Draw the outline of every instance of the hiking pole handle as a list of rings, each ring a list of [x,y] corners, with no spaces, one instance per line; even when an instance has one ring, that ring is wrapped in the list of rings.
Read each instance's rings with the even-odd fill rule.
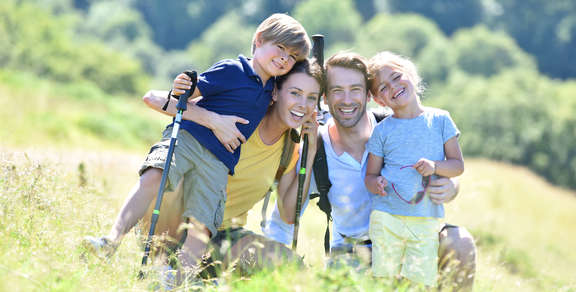
[[[182,112],[186,110],[187,106],[188,98],[193,94],[195,89],[197,85],[197,72],[195,71],[186,70],[183,73],[190,77],[192,84],[190,89],[186,90],[184,94],[181,95],[178,99],[178,103],[176,107],[179,113],[181,110]]]
[[[318,64],[322,69],[324,72],[324,35],[320,34],[316,34],[311,36],[313,44],[312,51],[312,55],[316,60]],[[320,113],[321,110],[321,98],[324,93],[324,88],[321,88],[319,97],[317,102],[317,106]]]
[[[161,205],[168,176],[174,151],[176,145],[177,137],[183,113],[186,109],[187,100],[194,91],[197,84],[197,73],[194,71],[187,71],[185,72],[192,80],[192,85],[190,89],[185,91],[185,93],[179,97],[179,101],[177,107],[178,111],[175,117],[168,151],[164,166],[160,185],[155,205],[151,219],[150,229],[145,244],[144,255],[142,259],[142,266],[146,265],[150,253],[152,240],[159,217]],[[143,279],[145,274],[141,270],[138,275],[139,279]]]
[[[299,231],[299,221],[301,213],[303,192],[304,192],[304,186],[306,175],[307,169],[306,169],[308,149],[308,136],[306,133],[303,137],[303,145],[301,163],[300,169],[298,175],[298,185],[296,206],[294,222],[294,229],[292,245],[292,248],[295,252],[297,248],[298,233]]]

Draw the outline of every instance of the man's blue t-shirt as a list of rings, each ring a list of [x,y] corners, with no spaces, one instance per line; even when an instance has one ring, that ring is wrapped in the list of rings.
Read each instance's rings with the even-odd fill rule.
[[[240,132],[248,139],[255,130],[264,116],[270,103],[275,79],[271,78],[263,85],[261,79],[254,71],[247,58],[241,55],[235,60],[227,59],[218,62],[198,77],[198,87],[203,97],[196,105],[222,115],[235,115],[248,120],[250,124],[236,124]],[[226,165],[232,175],[240,155],[240,147],[231,153],[221,144],[211,130],[192,121],[182,120],[181,128],[187,131]]]
[[[447,111],[426,106],[423,113],[414,119],[400,119],[390,116],[381,121],[376,127],[366,145],[367,151],[379,157],[383,157],[384,165],[380,173],[389,183],[385,188],[387,196],[372,195],[372,209],[386,212],[394,215],[444,218],[444,206],[433,203],[427,195],[419,204],[411,205],[402,200],[411,200],[419,190],[423,190],[422,177],[414,168],[410,167],[423,157],[432,160],[445,160],[444,144],[451,138],[459,136],[460,133]]]

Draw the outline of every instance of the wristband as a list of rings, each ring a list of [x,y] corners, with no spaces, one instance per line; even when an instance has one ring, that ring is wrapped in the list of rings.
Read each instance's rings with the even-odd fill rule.
[[[168,94],[166,103],[163,105],[162,110],[165,111],[166,111],[167,108],[169,104],[170,103],[172,90],[170,90]]]

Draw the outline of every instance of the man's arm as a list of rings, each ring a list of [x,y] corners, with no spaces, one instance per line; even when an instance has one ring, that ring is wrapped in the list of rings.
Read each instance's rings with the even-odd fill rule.
[[[385,188],[387,185],[387,181],[384,177],[380,175],[383,163],[383,157],[372,154],[374,153],[369,153],[367,161],[366,173],[364,181],[366,187],[371,193],[380,195],[381,196],[386,196],[387,194]]]
[[[246,139],[236,126],[236,123],[248,124],[247,120],[236,116],[222,115],[209,111],[196,105],[196,102],[203,97],[198,97],[188,102],[187,110],[183,114],[183,119],[195,122],[212,130],[217,138],[225,147],[228,151],[233,152],[241,143],[245,143]],[[176,106],[178,102],[175,98],[171,97],[166,110],[161,109],[169,98],[167,91],[150,90],[143,97],[143,101],[151,108],[161,113],[174,117],[177,111]]]

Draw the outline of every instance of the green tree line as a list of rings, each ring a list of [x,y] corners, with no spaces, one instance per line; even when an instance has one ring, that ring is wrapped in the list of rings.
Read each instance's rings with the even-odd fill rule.
[[[157,0],[19,0],[7,0],[0,4],[0,65],[4,70],[27,71],[60,82],[92,82],[107,92],[138,95],[151,86],[166,88],[170,79],[185,68],[205,69],[219,59],[236,57],[240,53],[250,56],[250,43],[255,26],[271,12],[287,12],[303,23],[310,34],[321,33],[327,36],[326,55],[348,49],[370,56],[381,50],[390,50],[408,56],[417,64],[427,84],[424,103],[450,110],[463,134],[461,139],[465,155],[486,157],[526,165],[559,185],[576,188],[576,121],[572,114],[576,109],[572,96],[575,92],[576,58],[572,58],[576,47],[576,2],[570,1],[471,0],[405,1],[314,0],[240,1],[175,0],[168,2]]]

